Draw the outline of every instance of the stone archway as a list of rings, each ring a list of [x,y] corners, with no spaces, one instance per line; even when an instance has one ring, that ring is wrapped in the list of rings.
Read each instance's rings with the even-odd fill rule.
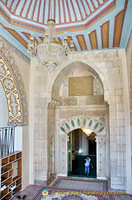
[[[7,102],[8,110],[8,125],[14,126],[19,125],[26,125],[28,122],[28,114],[27,107],[26,94],[25,94],[23,81],[17,66],[16,66],[14,58],[13,58],[2,40],[0,40],[0,80],[2,84],[5,94]]]
[[[84,65],[88,68],[88,67],[95,72],[99,76],[100,80],[102,83],[104,89],[104,93],[105,99],[107,102],[109,99],[107,91],[108,91],[108,82],[105,78],[105,74],[102,67],[101,69],[99,64],[98,66],[98,63],[94,63],[93,59],[90,58],[93,57],[92,53],[87,54],[83,53],[85,54],[74,54],[70,55],[69,59],[63,63],[61,64],[63,65],[59,66],[54,73],[50,74],[49,81],[50,82],[48,90],[49,93],[52,92],[52,96],[54,95],[53,92],[56,82],[60,74],[61,74],[61,79],[63,79],[63,73],[65,70],[66,68],[68,71],[72,71],[73,68],[71,66],[75,63],[80,63]],[[105,65],[105,62],[102,62],[101,65]],[[69,70],[68,68],[69,65]]]
[[[106,172],[103,161],[106,160],[106,156],[105,152],[106,146],[106,140],[107,142],[107,149],[109,148],[109,138],[106,139],[106,132],[108,137],[108,132],[105,123],[105,116],[108,111],[108,107],[104,99],[104,94],[106,97],[107,91],[107,81],[103,77],[103,73],[100,72],[98,67],[92,64],[90,64],[87,55],[84,59],[82,56],[79,60],[73,56],[72,63],[71,62],[65,66],[62,65],[59,70],[55,72],[54,76],[53,78],[51,74],[52,81],[51,79],[52,87],[48,90],[52,91],[51,95],[52,100],[49,104],[50,109],[50,113],[52,108],[55,112],[57,117],[55,117],[55,129],[56,127],[55,134],[55,171],[58,175],[63,175],[67,176],[67,134],[71,131],[75,129],[82,128],[86,128],[91,130],[95,132],[97,136],[96,138],[97,144],[97,178],[105,178],[109,176],[109,168],[107,172]],[[87,101],[83,100],[90,97],[88,96],[81,96],[82,101],[77,97],[74,96],[70,97],[67,92],[66,95],[61,95],[60,88],[62,84],[66,90],[67,86],[65,83],[70,75],[76,71],[83,70],[90,73],[99,80],[103,88],[102,100],[96,104],[93,100],[91,103],[84,103]],[[107,150],[107,158],[109,159],[109,150]],[[55,132],[51,128],[51,126],[49,126],[51,130],[51,132]],[[94,95],[91,97],[96,98]],[[89,67],[93,65],[95,67]],[[108,99],[108,94],[107,97]],[[101,163],[100,161],[101,158]]]
[[[84,169],[84,165],[86,157],[88,156],[91,158],[90,173],[88,177],[89,178],[96,178],[96,171],[97,173],[96,166],[96,134],[92,131],[90,129],[84,128],[80,128],[82,129],[76,129],[68,133],[68,139],[67,143],[68,149],[68,176],[77,176],[86,177],[85,171]]]
[[[80,117],[75,117],[67,119],[60,120],[57,125],[58,129],[57,127],[56,134],[56,141],[58,146],[56,150],[58,149],[59,154],[59,161],[60,165],[58,173],[60,175],[67,176],[68,167],[67,142],[67,137],[68,133],[76,129],[83,128],[89,129],[95,132],[97,136],[96,137],[97,157],[97,178],[106,179],[108,175],[107,174],[105,167],[106,167],[105,162],[106,164],[106,156],[107,158],[109,157],[108,152],[106,149],[106,141],[107,143],[110,142],[106,140],[107,130],[105,121],[105,117],[95,117],[84,116]]]
[[[69,76],[69,75],[73,76],[71,74],[75,73],[75,71],[81,72],[82,71],[81,77],[82,76],[92,76],[95,80],[95,77],[97,81],[98,79],[98,84],[100,84],[102,88],[103,94],[105,90],[106,90],[107,86],[103,81],[102,83],[102,76],[100,79],[100,75],[102,74],[98,74],[96,70],[95,70],[90,66],[87,64],[83,62],[74,62],[72,63],[71,63],[64,68],[58,75],[54,81],[52,88],[52,99],[57,99],[57,97],[61,95],[59,94],[60,90],[60,86],[63,84],[66,84],[67,79]],[[51,84],[52,82],[54,80],[51,80]],[[80,73],[77,74],[80,75]],[[85,70],[85,74],[84,72]]]
[[[58,120],[61,121],[66,118],[71,120],[70,116],[71,117],[78,116],[83,116],[84,118],[87,116],[104,116],[108,109],[108,105],[104,101],[104,96],[102,93],[102,99],[95,103],[97,96],[92,96],[95,100],[89,102],[89,96],[71,97],[66,94],[65,96],[59,91],[61,90],[60,86],[63,85],[63,81],[67,81],[70,74],[74,72],[78,69],[83,70],[89,72],[89,66],[96,66],[94,63],[89,63],[88,57],[78,60],[73,55],[73,59],[70,60],[70,63],[65,63],[65,67],[64,65],[59,66],[54,73],[51,73],[49,77],[48,73],[38,64],[40,63],[35,63],[36,59],[32,64],[33,69],[34,67],[34,72],[33,72],[35,83],[33,83],[37,85],[36,89],[38,90],[37,95],[33,95],[36,102],[35,105],[34,110],[38,111],[38,114],[34,118],[34,133],[36,142],[34,146],[35,152],[36,160],[34,164],[35,168],[34,172],[35,176],[34,177],[35,181],[46,180],[50,177],[52,173],[56,173],[58,175],[67,175],[67,165],[65,161],[67,160],[67,138],[67,134],[63,132],[58,124]],[[103,128],[98,124],[94,124],[92,120],[93,128],[101,132],[100,135],[104,132]],[[93,67],[92,69],[96,72],[94,75],[99,78],[101,74],[97,73],[99,69],[97,70]],[[107,82],[105,86],[103,82],[103,87],[106,92],[107,89]],[[67,131],[70,131],[68,122],[64,125],[67,126]],[[43,79],[43,84],[39,85],[39,79]],[[40,158],[42,156],[42,161],[40,163],[39,157],[37,157],[39,151]],[[52,165],[55,169],[50,169]],[[53,160],[52,155],[54,156],[55,153],[55,157]],[[54,162],[56,163],[54,165],[50,164]],[[36,69],[38,73],[34,73]],[[85,123],[85,119],[84,121],[79,123]],[[45,158],[45,162],[43,162],[43,158]],[[73,68],[72,63],[75,64]],[[89,120],[89,127],[91,123]],[[39,148],[41,145],[42,143],[42,148]],[[75,123],[78,124],[79,120]],[[77,64],[80,66],[75,66]],[[59,108],[61,110],[58,112]],[[57,134],[61,132],[62,134]],[[39,129],[36,128],[39,126]],[[62,126],[62,128],[66,128]],[[72,124],[69,125],[72,126]],[[74,129],[74,127],[71,128]],[[37,150],[40,149],[40,151]]]

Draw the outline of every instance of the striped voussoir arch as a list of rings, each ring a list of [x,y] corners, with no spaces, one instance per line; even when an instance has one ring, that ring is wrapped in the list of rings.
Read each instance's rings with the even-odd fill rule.
[[[105,121],[104,117],[87,117],[81,118],[83,117],[79,118],[79,117],[77,118],[71,118],[67,120],[63,120],[60,125],[60,129],[61,133],[65,133],[67,134],[73,130],[80,128],[90,129],[90,130],[94,132],[98,135],[99,134],[105,134]]]

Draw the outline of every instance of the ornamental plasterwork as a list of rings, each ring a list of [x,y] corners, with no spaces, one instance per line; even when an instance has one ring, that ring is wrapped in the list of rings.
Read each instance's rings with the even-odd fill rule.
[[[3,43],[5,43],[3,44],[7,46],[9,51],[12,52],[14,52],[16,54],[26,62],[29,64],[30,63],[30,59],[28,58],[23,54],[15,47],[7,41],[1,36],[0,37],[0,44],[2,40]],[[0,45],[0,50],[1,48],[1,44]],[[7,55],[6,56],[7,58]]]
[[[11,56],[3,41],[1,39],[0,42],[0,80],[2,84],[5,94],[7,102],[8,110],[8,125],[20,125],[27,124],[28,121],[27,116],[27,109],[26,96],[24,90],[24,86],[21,75],[20,74],[18,68],[15,64],[14,58]]]
[[[21,123],[23,121],[22,116],[22,110],[20,100],[19,94],[12,76],[9,69],[6,65],[2,59],[0,59],[0,80],[1,82],[6,96],[8,108],[8,122],[11,123]],[[4,73],[2,72],[4,69]]]
[[[105,132],[105,118],[103,117],[74,117],[76,118],[71,118],[67,120],[67,119],[61,121],[59,125],[60,129],[60,131],[59,132],[68,134],[70,132],[73,130],[80,128],[90,129],[90,130],[94,132],[98,135],[103,135],[107,134]]]

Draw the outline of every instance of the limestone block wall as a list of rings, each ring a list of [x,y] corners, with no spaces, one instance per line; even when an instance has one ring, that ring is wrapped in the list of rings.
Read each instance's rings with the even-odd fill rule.
[[[116,188],[120,187],[120,189],[125,189],[126,185],[126,174],[125,170],[126,166],[125,164],[126,158],[126,148],[125,127],[125,119],[124,104],[123,91],[122,70],[122,63],[119,57],[117,56],[116,55],[114,62],[109,64],[107,69],[108,71],[109,91],[108,89],[109,97],[109,109],[110,129],[110,154],[111,160],[110,158],[111,170],[111,187],[116,189]]]
[[[38,63],[36,58],[32,59],[32,66],[35,66],[34,76],[34,88],[36,89],[31,92],[34,93],[34,104],[32,108],[32,112],[34,116],[33,123],[34,128],[33,132],[34,136],[34,171],[35,179],[46,180],[48,172],[48,161],[47,157],[48,152],[47,139],[49,132],[47,124],[47,113],[48,103],[52,102],[52,97],[60,95],[60,88],[62,84],[68,76],[69,72],[72,73],[76,70],[76,66],[79,62],[79,68],[83,70],[83,65],[85,69],[90,66],[92,70],[96,72],[103,85],[104,93],[104,99],[109,105],[109,122],[107,126],[109,132],[110,144],[109,152],[110,156],[109,163],[110,169],[111,187],[117,189],[126,189],[126,133],[125,129],[126,125],[125,116],[125,109],[124,95],[125,97],[124,88],[124,84],[125,80],[123,78],[124,71],[126,70],[123,58],[125,58],[124,50],[106,50],[104,51],[97,51],[85,53],[78,54],[74,54],[70,55],[68,59],[52,73],[47,72],[43,66]],[[67,110],[65,113],[61,113],[61,117],[69,116],[70,114],[67,106]],[[82,111],[76,111],[76,109],[72,111],[75,116],[80,116]],[[96,111],[96,116],[98,115],[99,111]],[[86,111],[84,109],[83,114],[84,115]],[[54,132],[54,136],[58,133]],[[57,78],[60,76],[62,78]]]
[[[47,130],[48,123],[47,125],[48,117],[48,98],[47,89],[48,85],[46,84],[47,82],[47,75],[43,66],[39,66],[36,60],[36,63],[34,63],[34,71],[32,79],[33,77],[34,91],[33,89],[34,97],[33,95],[34,102],[32,110],[31,115],[34,114],[33,125],[34,129],[34,133],[33,137],[34,137],[33,151],[34,161],[34,180],[37,185],[38,181],[42,184],[45,184],[46,179],[47,181],[48,165],[48,128]]]
[[[48,139],[48,178],[49,180],[50,176],[55,174],[55,133],[54,135],[55,127],[55,107],[52,103],[52,107],[50,104],[48,107],[48,137],[47,135]]]
[[[108,141],[109,143],[108,139],[106,143],[106,136],[107,135],[98,135],[96,136],[97,154],[97,178],[107,178],[105,177],[109,178],[109,176],[106,176],[106,158],[110,156],[109,155],[108,152],[107,154],[103,152],[107,152],[106,150],[106,144]],[[108,170],[110,167],[111,166],[108,166]]]
[[[126,56],[127,72],[126,76],[128,80],[127,89],[128,87],[127,91],[128,95],[127,95],[129,99],[128,100],[126,104],[127,108],[126,107],[127,113],[126,111],[127,125],[126,130],[127,134],[126,139],[127,137],[127,147],[126,151],[127,155],[126,163],[127,183],[127,192],[132,194],[132,34],[131,34],[126,51]]]

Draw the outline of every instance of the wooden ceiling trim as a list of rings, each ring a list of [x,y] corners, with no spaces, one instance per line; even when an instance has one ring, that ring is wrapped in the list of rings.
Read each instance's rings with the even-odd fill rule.
[[[115,17],[114,32],[113,47],[119,47],[120,46],[120,42],[122,31],[124,19],[128,3],[128,0],[125,0],[124,9],[119,12]]]
[[[44,0],[43,9],[43,17],[42,22],[44,25],[45,17],[45,3],[46,5],[45,1],[47,0]]]
[[[28,18],[29,11],[32,3],[32,1],[30,1],[26,14],[26,18]]]
[[[54,0],[54,19],[56,19],[56,0]]]
[[[97,37],[96,30],[93,30],[89,35],[90,45],[91,43],[91,49],[98,49]]]
[[[10,11],[13,4],[14,0],[12,0],[10,5],[9,9]],[[7,1],[6,0],[6,2],[7,2]],[[7,6],[7,3],[6,4]]]
[[[58,0],[59,13],[59,23],[61,23],[61,11],[60,4],[60,0]]]
[[[70,49],[71,42],[73,39],[71,36],[68,36],[67,42]],[[74,51],[77,51],[77,49],[75,45],[75,42],[74,44]]]
[[[109,21],[105,22],[105,23],[101,25],[101,34],[102,44],[102,48],[109,48]]]
[[[19,33],[14,30],[6,27],[5,28],[15,39],[16,37],[16,41],[17,39],[26,49],[28,45],[27,42],[18,34]]]
[[[40,36],[39,37],[41,40],[42,42],[44,39],[44,37]]]
[[[28,38],[26,39],[30,39],[30,35],[32,35],[26,32],[21,32]]]
[[[37,0],[35,0],[35,1],[32,14],[31,19],[33,20],[35,10],[37,2]]]
[[[39,4],[37,16],[37,22],[39,22],[39,16],[40,12],[41,2],[43,0],[39,0]]]
[[[122,29],[124,19],[125,11],[124,9],[123,11],[119,12],[120,13],[116,15],[115,18],[114,32],[113,47],[119,47],[120,43],[120,40]]]
[[[72,0],[71,1],[71,3],[73,11],[75,17],[75,21],[77,21],[77,16],[75,10],[75,8],[73,4]]]
[[[66,0],[67,10],[68,8],[69,19],[71,23],[72,21],[70,10],[68,0]]]
[[[63,11],[64,17],[64,23],[66,23],[66,13],[65,9],[64,0],[62,0]]]
[[[87,18],[88,14],[85,7],[84,2],[81,0],[81,1],[85,14]]]
[[[79,12],[80,12],[81,20],[83,20],[83,18],[81,10],[79,5],[78,0],[76,2]]]
[[[26,32],[22,32],[22,34],[23,34],[28,38],[26,39],[30,40],[30,36],[32,35]],[[34,37],[35,40],[38,44],[38,39],[37,41],[36,37]]]
[[[51,5],[49,0],[48,5],[48,20],[50,17],[50,11]]]
[[[89,9],[90,13],[92,13],[91,9],[87,0],[86,1],[87,5]]]
[[[14,9],[13,14],[15,14],[17,8],[21,0],[18,0],[18,1]]]
[[[81,50],[87,50],[87,47],[85,41],[84,35],[80,34],[81,35],[77,35],[76,37],[80,46]]]
[[[91,0],[91,2],[95,11],[96,8],[94,4],[93,0]]]
[[[99,0],[96,0],[98,4],[99,7],[100,5],[100,4]]]
[[[25,0],[25,1],[20,12],[20,16],[22,16],[23,11],[26,3],[28,1]]]

